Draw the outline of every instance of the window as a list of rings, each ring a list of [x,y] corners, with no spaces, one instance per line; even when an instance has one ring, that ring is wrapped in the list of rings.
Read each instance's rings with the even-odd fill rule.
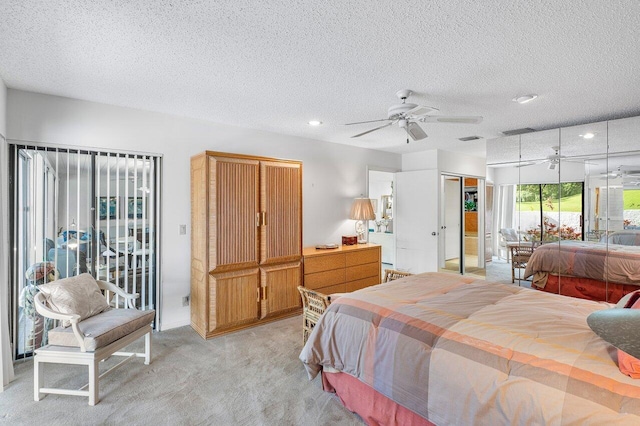
[[[533,240],[544,241],[571,240],[583,240],[582,230],[583,206],[583,182],[568,182],[558,184],[527,184],[517,185],[516,192],[516,210],[520,223],[520,230],[530,235]]]

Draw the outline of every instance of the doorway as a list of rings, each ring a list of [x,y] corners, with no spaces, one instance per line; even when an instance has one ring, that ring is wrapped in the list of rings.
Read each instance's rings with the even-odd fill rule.
[[[34,350],[47,343],[47,332],[57,324],[38,315],[32,305],[39,284],[88,272],[97,279],[114,283],[126,292],[140,294],[135,305],[140,309],[155,309],[158,305],[157,285],[160,281],[159,251],[160,231],[161,157],[155,155],[122,153],[12,144],[9,151],[10,181],[10,217],[12,253],[10,265],[11,293],[11,334],[15,358],[21,358],[32,355]],[[111,300],[113,308],[122,307],[125,302],[117,295]]]
[[[382,255],[382,269],[394,269],[396,262],[396,248],[394,228],[395,209],[394,194],[395,172],[387,171],[368,169],[368,197],[371,201],[375,214],[375,220],[369,222],[369,242],[381,245]]]
[[[441,174],[442,209],[441,213],[442,221],[440,225],[440,253],[439,270],[445,272],[476,275],[485,278],[484,244],[485,245],[484,231],[484,215],[478,213],[483,211],[484,199],[484,179],[445,174]]]

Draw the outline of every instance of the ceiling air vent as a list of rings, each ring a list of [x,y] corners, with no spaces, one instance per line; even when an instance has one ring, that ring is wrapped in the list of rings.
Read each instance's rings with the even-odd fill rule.
[[[535,132],[535,129],[529,128],[520,128],[522,129],[518,129],[510,130],[502,132],[504,134],[503,135],[507,136],[518,135],[533,132]]]
[[[467,137],[457,138],[461,141],[470,141],[482,139],[481,138],[480,136],[469,136]]]

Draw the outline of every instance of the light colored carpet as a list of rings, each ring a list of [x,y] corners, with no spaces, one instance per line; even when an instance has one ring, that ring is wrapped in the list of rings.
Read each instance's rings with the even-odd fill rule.
[[[531,288],[531,282],[523,279],[524,269],[516,269],[515,276],[515,282],[512,283],[511,278],[511,264],[504,259],[500,259],[494,255],[491,262],[487,262],[486,267],[486,280],[496,282],[507,284],[512,284],[527,287]]]
[[[39,402],[33,402],[33,361],[19,362],[15,365],[16,379],[0,395],[0,423],[15,425],[99,425],[338,425],[363,425],[362,419],[344,408],[335,395],[322,391],[319,377],[310,383],[303,366],[298,357],[302,347],[301,336],[301,317],[297,316],[205,341],[188,326],[153,334],[153,359],[151,365],[145,366],[141,359],[131,361],[103,378],[100,383],[100,403],[91,408],[84,397],[49,395]],[[82,366],[47,365],[46,385],[79,388],[87,382],[87,373]],[[101,367],[101,371],[118,361],[109,359]]]

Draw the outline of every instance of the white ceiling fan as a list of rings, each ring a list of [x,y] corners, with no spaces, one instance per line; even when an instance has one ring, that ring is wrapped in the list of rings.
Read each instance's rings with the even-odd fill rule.
[[[602,176],[606,176],[612,178],[621,178],[619,177],[626,178],[640,178],[640,170],[637,169],[637,166],[630,166],[620,165],[614,170],[609,172],[601,173]]]
[[[389,126],[396,124],[407,132],[407,135],[416,141],[426,138],[427,136],[423,129],[419,126],[418,122],[427,123],[465,123],[476,124],[482,122],[482,117],[478,116],[470,116],[466,117],[454,116],[434,116],[430,114],[439,110],[436,108],[406,102],[406,99],[412,94],[412,90],[405,89],[397,91],[396,95],[403,103],[392,105],[388,110],[388,118],[383,119],[349,123],[345,125],[352,125],[388,121],[386,124],[355,135],[350,137],[356,138]],[[410,139],[407,138],[407,144]]]
[[[541,160],[533,161],[527,161],[520,164],[515,167],[525,167],[533,165],[538,164],[548,163],[547,169],[551,170],[555,169],[560,162],[569,162],[587,164],[596,164],[594,163],[590,163],[584,159],[573,159],[559,154],[560,146],[552,146],[551,149],[554,150],[554,154],[548,155],[545,159]]]

